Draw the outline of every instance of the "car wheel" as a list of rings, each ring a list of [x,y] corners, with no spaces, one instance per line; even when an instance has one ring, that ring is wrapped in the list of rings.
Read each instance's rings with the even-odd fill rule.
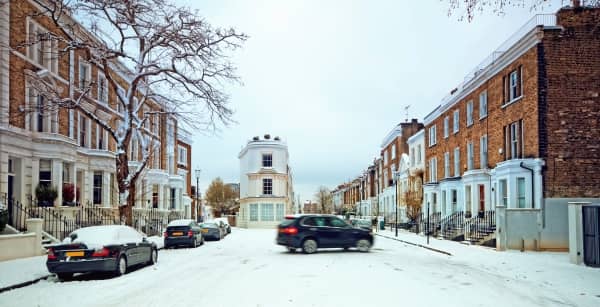
[[[205,241],[203,236],[201,236],[201,240],[200,245],[204,245]]]
[[[57,278],[62,281],[69,280],[73,277],[73,273],[56,273]]]
[[[369,240],[365,239],[361,239],[357,241],[356,246],[360,252],[368,252],[371,246],[371,244]]]
[[[192,248],[196,248],[197,247],[197,243],[196,238],[193,238],[193,241],[191,245]]]
[[[315,253],[318,247],[318,246],[316,241],[312,239],[306,239],[303,243],[302,245],[302,249],[304,253],[309,254]]]
[[[126,257],[122,255],[118,260],[117,264],[116,273],[117,276],[120,276],[126,273],[127,269],[127,262]]]
[[[150,259],[148,264],[151,265],[155,264],[157,261],[158,253],[156,249],[152,248],[150,256]]]

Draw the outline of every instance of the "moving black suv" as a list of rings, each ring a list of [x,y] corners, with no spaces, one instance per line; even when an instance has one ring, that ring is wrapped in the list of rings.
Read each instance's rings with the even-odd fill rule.
[[[287,216],[285,220],[278,225],[277,244],[286,246],[290,252],[295,252],[296,248],[301,248],[303,252],[308,254],[313,253],[319,248],[342,248],[347,249],[355,246],[360,252],[368,252],[373,243],[373,236],[370,230],[354,227],[338,217],[331,215],[311,215],[301,215]]]

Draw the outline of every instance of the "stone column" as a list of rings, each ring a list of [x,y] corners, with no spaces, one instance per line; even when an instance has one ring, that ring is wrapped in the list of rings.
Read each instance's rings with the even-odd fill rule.
[[[497,251],[505,251],[507,248],[507,230],[506,223],[507,225],[506,218],[506,206],[496,206],[496,247]]]
[[[40,162],[39,158],[33,158],[31,162],[31,194],[33,199],[37,198],[36,197],[35,194],[35,190],[37,186],[39,183],[39,170]],[[27,204],[30,205],[32,204]]]
[[[110,194],[110,183],[110,173],[108,172],[103,172],[102,181],[102,206],[104,207],[108,207],[111,205],[110,202],[111,195]]]
[[[158,207],[162,210],[168,209],[164,204],[164,187],[162,184],[158,184],[158,200],[159,202]]]
[[[88,202],[93,202],[93,191],[92,187],[93,179],[93,173],[88,170],[84,170],[83,173],[83,177],[81,191],[81,195],[82,197],[80,198],[82,205],[85,204],[87,205]]]
[[[26,226],[29,234],[30,233],[35,233],[35,239],[33,249],[34,250],[36,255],[43,255],[42,240],[42,226],[43,220],[41,219],[36,218],[34,219],[27,219],[26,222]]]
[[[2,194],[8,192],[8,177],[7,175],[9,170],[8,169],[8,163],[9,157],[7,152],[0,152],[0,195],[4,195]],[[4,117],[9,117],[7,116],[1,116]]]
[[[62,176],[63,168],[63,162],[60,160],[52,160],[52,179],[53,185],[57,190],[57,198],[55,202],[54,206],[62,206],[62,202],[63,198],[62,194],[62,184],[63,180]]]
[[[583,261],[584,250],[583,237],[583,224],[582,209],[583,205],[591,204],[589,202],[568,202],[568,218],[569,240],[569,259],[571,263],[577,264],[581,264]]]

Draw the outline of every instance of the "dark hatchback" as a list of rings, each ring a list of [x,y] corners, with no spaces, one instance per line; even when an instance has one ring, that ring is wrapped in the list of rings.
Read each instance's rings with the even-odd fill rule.
[[[212,239],[217,240],[217,241],[222,239],[224,231],[220,225],[219,225],[215,222],[205,222],[201,224],[200,224],[202,235],[205,239]]]
[[[168,224],[164,233],[164,248],[167,248],[179,246],[188,246],[194,248],[204,243],[204,239],[201,231],[201,227],[193,220],[189,219],[173,220]]]
[[[368,252],[374,241],[373,235],[370,230],[354,227],[338,217],[331,215],[298,215],[296,216],[287,216],[285,220],[278,225],[278,230],[276,242],[280,245],[286,246],[290,252],[294,252],[297,248],[301,248],[303,252],[308,254],[316,252],[318,248],[342,248],[346,249],[355,247],[362,252]]]
[[[60,244],[52,245],[48,247],[46,264],[49,272],[56,274],[59,279],[68,279],[75,273],[102,272],[112,272],[118,276],[126,273],[128,268],[135,265],[156,263],[158,255],[156,244],[148,241],[146,237],[131,227],[120,225],[112,225],[108,226],[95,226],[82,228],[73,232]]]

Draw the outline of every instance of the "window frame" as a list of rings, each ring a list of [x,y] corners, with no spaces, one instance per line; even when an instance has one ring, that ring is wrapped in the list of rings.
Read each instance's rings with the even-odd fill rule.
[[[261,156],[261,166],[264,168],[272,168],[273,166],[273,154],[269,152],[267,153],[262,153]],[[271,165],[266,165],[266,164],[270,164]],[[266,163],[267,162],[269,163]]]
[[[467,143],[467,170],[470,170],[474,169],[474,144],[472,141]]]
[[[460,148],[458,147],[457,146],[454,150],[454,177],[460,177],[461,172],[460,167]]]
[[[432,125],[428,130],[429,143],[429,147],[436,145],[437,140],[436,129],[436,125]]]
[[[92,178],[92,201],[94,205],[102,205],[103,191],[103,172],[101,171],[93,171]],[[97,178],[99,178],[99,185],[97,185]]]
[[[482,91],[479,96],[479,119],[481,120],[487,117],[488,113],[487,93],[487,90],[483,91]],[[483,109],[483,113],[482,111]]]
[[[480,168],[482,169],[486,169],[488,165],[488,139],[487,134],[480,137]]]
[[[262,195],[273,195],[273,178],[262,178]]]
[[[474,124],[473,115],[473,100],[471,100],[467,102],[466,108],[467,112],[466,121],[466,126],[469,127],[473,125]]]
[[[445,116],[447,117],[444,117],[444,138],[448,138],[449,136],[449,116]]]
[[[460,126],[460,111],[461,110],[457,109],[453,112],[453,134],[457,134],[459,132]]]

